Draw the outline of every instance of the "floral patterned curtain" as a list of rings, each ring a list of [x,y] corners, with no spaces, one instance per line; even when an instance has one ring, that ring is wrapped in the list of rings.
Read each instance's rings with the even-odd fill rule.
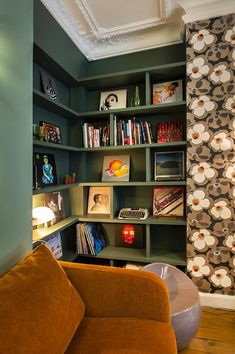
[[[234,295],[235,291],[234,283],[235,277],[235,222],[234,218],[235,200],[235,150],[234,146],[235,132],[235,86],[234,82],[235,60],[235,14],[193,23],[187,25],[187,130],[188,150],[187,157],[187,180],[188,184],[187,197],[188,238],[187,243],[187,273],[202,292],[220,293]]]

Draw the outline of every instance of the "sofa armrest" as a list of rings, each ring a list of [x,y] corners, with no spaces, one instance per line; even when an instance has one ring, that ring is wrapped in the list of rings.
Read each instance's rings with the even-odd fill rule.
[[[96,317],[137,317],[146,318],[163,322],[170,322],[170,308],[168,290],[162,279],[153,273],[135,270],[120,268],[81,264],[80,263],[60,262],[69,279],[77,290],[85,303],[86,309],[85,315]]]

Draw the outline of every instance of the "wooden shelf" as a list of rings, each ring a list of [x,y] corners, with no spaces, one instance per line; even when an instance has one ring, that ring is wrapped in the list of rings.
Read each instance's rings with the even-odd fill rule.
[[[79,117],[78,113],[66,106],[56,101],[53,101],[47,96],[41,92],[35,89],[33,91],[33,102],[34,104],[52,112],[67,118],[74,119],[80,118]]]
[[[100,75],[96,76],[89,77],[85,77],[78,80],[78,85],[83,86],[89,89],[106,89],[106,88],[122,86],[144,82],[145,78],[145,73],[149,72],[151,76],[152,75],[158,75],[158,81],[165,80],[174,80],[185,76],[185,70],[186,62],[184,61],[179,62],[161,65],[142,68],[141,69],[129,70],[120,72],[113,74]]]
[[[79,113],[79,117],[84,118],[100,118],[104,117],[107,118],[111,112],[119,117],[125,117],[145,115],[155,114],[162,113],[172,113],[179,112],[186,109],[186,101],[177,101],[179,102],[166,103],[155,105],[149,105],[134,107],[130,107],[119,109],[114,109],[107,111],[101,111],[81,112]],[[158,118],[160,122],[162,117],[158,116],[160,118],[156,117],[156,122]]]
[[[142,181],[132,181],[128,182],[122,181],[124,182],[78,182],[77,185],[83,187],[91,187],[89,186],[96,187],[112,186],[117,187],[133,187],[140,186],[144,187],[153,186],[177,186],[187,185],[187,181],[148,181],[150,182]]]
[[[87,255],[82,254],[77,256],[81,256],[89,258],[101,258],[115,260],[122,260],[135,262],[152,263],[158,262],[170,264],[175,265],[182,265],[182,266],[186,265],[185,256],[183,253],[160,249],[157,251],[157,255],[149,257],[145,256],[146,250],[144,249],[140,249],[120,247],[116,247],[112,245],[107,245],[97,256]]]
[[[58,223],[48,228],[45,227],[36,229],[37,230],[33,230],[32,234],[32,238],[33,242],[37,241],[46,237],[56,232],[59,232],[63,230],[76,223],[77,223],[78,220],[76,216],[70,216]]]
[[[165,217],[167,218],[150,216],[148,218],[144,220],[128,219],[125,220],[121,219],[116,218],[118,217],[112,218],[108,215],[109,216],[98,214],[93,215],[89,214],[85,214],[87,215],[78,215],[77,218],[79,222],[93,222],[108,223],[123,224],[127,223],[138,224],[161,225],[186,225],[186,221],[184,217],[171,218]]]
[[[46,142],[38,140],[33,140],[33,145],[39,147],[41,147],[49,149],[56,149],[66,151],[72,151],[76,152],[81,151],[81,148],[74,147],[61,144],[58,144]]]
[[[34,190],[33,191],[33,195],[36,195],[41,194],[54,192],[62,190],[69,189],[78,185],[77,183],[73,183],[71,184],[55,185],[56,186],[44,187],[40,189]]]

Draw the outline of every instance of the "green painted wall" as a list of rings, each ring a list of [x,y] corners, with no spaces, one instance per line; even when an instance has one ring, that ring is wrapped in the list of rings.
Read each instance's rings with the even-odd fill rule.
[[[23,0],[19,1],[11,0],[1,0],[0,5],[0,41],[1,45],[0,64],[0,119],[1,123],[0,134],[0,164],[1,168],[0,179],[0,198],[1,202],[0,211],[0,274],[6,271],[20,260],[32,247],[31,236],[31,223],[32,163],[32,143],[31,139],[32,133],[32,60],[33,38],[33,4],[32,0]]]
[[[34,0],[34,42],[69,73],[73,77],[77,79],[81,76],[86,75],[87,64],[87,60],[59,25],[48,11],[44,5],[38,0]]]
[[[185,45],[186,44],[182,43],[169,46],[148,50],[130,54],[122,55],[110,58],[93,61],[88,63],[87,74],[88,76],[92,76],[106,74],[114,73],[114,72],[130,70],[163,64],[166,64],[179,61],[185,61]]]

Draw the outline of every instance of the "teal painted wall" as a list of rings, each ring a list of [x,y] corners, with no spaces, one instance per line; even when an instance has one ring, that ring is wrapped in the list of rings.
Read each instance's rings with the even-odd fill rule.
[[[34,0],[34,42],[42,49],[61,66],[73,77],[77,79],[82,76],[86,75],[87,65],[87,60],[83,54],[79,50],[59,25],[48,11],[44,5],[38,0]]]
[[[118,56],[110,58],[93,61],[88,63],[87,72],[87,76],[93,76],[97,75],[108,74],[120,71],[132,70],[141,68],[163,64],[166,64],[179,61],[185,61],[185,43],[168,46],[154,49],[123,55]]]
[[[0,119],[1,123],[0,134],[0,164],[1,168],[0,179],[0,198],[1,202],[0,211],[0,274],[6,271],[20,260],[32,248],[31,235],[31,224],[32,160],[32,68],[33,30],[33,4],[32,0],[23,0],[19,1],[11,0],[1,0],[0,5],[0,12],[1,16],[0,25],[0,41],[1,45],[0,64]]]

